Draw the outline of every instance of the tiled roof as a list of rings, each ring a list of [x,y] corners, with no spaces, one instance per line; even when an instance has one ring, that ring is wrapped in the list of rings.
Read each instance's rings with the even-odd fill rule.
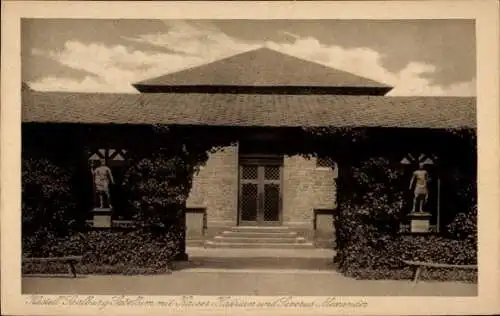
[[[142,91],[144,87],[181,86],[235,86],[239,87],[246,86],[257,87],[261,86],[324,87],[345,87],[383,90],[383,94],[387,93],[391,87],[373,80],[342,71],[313,62],[305,60],[264,47],[235,55],[200,66],[136,83],[135,87]]]
[[[192,94],[180,93],[128,94],[75,93],[24,91],[22,102],[22,122],[100,123],[136,124],[207,125],[230,126],[273,126],[278,127],[293,126],[384,127],[430,128],[476,128],[476,98],[460,97],[398,97],[376,96],[312,95],[223,94]]]

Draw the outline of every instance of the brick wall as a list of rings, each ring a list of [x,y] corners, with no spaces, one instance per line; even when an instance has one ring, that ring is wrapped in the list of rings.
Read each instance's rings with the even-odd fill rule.
[[[326,168],[316,168],[316,158],[306,159],[300,156],[284,157],[283,199],[283,217],[284,225],[295,226],[310,229],[313,227],[314,209],[333,209],[336,205],[336,186],[335,182],[336,174],[332,169]]]
[[[227,226],[236,225],[237,215],[238,175],[238,150],[237,146],[229,146],[223,148],[215,153],[211,154],[207,163],[200,172],[193,180],[193,186],[187,202],[187,207],[192,208],[202,207],[206,208],[208,227],[219,226]]]

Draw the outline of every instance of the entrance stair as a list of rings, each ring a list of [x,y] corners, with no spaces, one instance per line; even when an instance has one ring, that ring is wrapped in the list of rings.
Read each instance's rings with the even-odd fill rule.
[[[248,226],[236,226],[222,232],[220,234],[205,242],[205,247],[210,248],[264,248],[287,249],[309,249],[314,248],[314,244],[303,237],[299,236],[299,234],[288,227]]]

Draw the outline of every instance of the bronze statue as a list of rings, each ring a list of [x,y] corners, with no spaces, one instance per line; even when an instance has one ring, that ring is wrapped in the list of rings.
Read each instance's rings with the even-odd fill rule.
[[[96,193],[99,198],[100,204],[100,208],[104,208],[104,197],[105,195],[110,209],[112,208],[109,187],[110,184],[114,184],[113,176],[111,170],[105,163],[105,159],[99,159],[99,165],[92,171],[95,187]]]
[[[428,198],[428,189],[429,177],[428,173],[425,169],[424,163],[419,163],[419,168],[413,172],[412,179],[411,177],[410,185],[409,189],[412,190],[413,186],[415,185],[414,191],[414,195],[413,206],[412,212],[416,212],[417,206],[417,202],[419,206],[418,208],[418,212],[423,213],[423,205],[427,202]]]

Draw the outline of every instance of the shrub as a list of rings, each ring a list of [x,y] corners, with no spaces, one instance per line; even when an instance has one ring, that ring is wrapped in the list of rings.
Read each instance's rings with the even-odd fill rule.
[[[449,280],[477,283],[478,277],[477,271],[460,269],[444,269],[442,268],[438,269],[426,268],[421,273],[419,279],[429,281],[451,281]],[[410,280],[413,276],[413,270],[408,267],[396,270],[388,270],[380,269],[376,270],[372,269],[364,269],[350,270],[343,273],[347,276],[358,279],[365,279],[377,280],[382,279],[405,280]]]
[[[172,271],[167,267],[135,267],[122,264],[118,264],[111,266],[106,265],[84,264],[77,264],[75,268],[78,275],[84,274],[105,275],[115,274],[128,275],[147,275],[156,274],[169,273]],[[62,263],[54,263],[49,265],[37,263],[24,263],[22,270],[23,275],[44,274],[67,274],[67,266]]]
[[[125,177],[125,186],[127,187],[130,201],[134,210],[135,220],[142,223],[170,223],[180,215],[190,189],[190,175],[184,162],[180,157],[174,156],[169,157],[160,152],[151,157],[141,159],[132,165]]]
[[[475,205],[469,212],[465,213],[464,212],[457,214],[453,221],[449,224],[447,228],[450,235],[457,239],[470,239],[473,241],[477,241],[477,205]]]
[[[71,235],[75,230],[83,227],[84,221],[72,218],[78,214],[75,207],[76,198],[71,193],[72,171],[45,159],[33,159],[25,158],[23,169],[23,249],[25,256],[57,256],[80,254],[84,256],[84,266],[91,271],[106,270],[108,266],[111,271],[137,271],[143,268],[152,271],[167,264],[178,252],[184,241],[185,230],[182,216],[187,198],[192,184],[192,179],[199,166],[208,159],[208,151],[213,147],[210,142],[189,141],[189,137],[176,134],[163,126],[146,127],[145,142],[129,144],[131,154],[130,169],[126,172],[123,184],[126,195],[130,198],[127,204],[135,216],[133,225],[134,231],[94,231],[85,234],[87,241],[83,244],[79,237]],[[38,155],[46,151],[48,144],[35,146],[36,141],[32,141],[25,147]],[[71,160],[59,152],[51,151],[61,163]],[[79,158],[75,154],[70,164],[76,165]],[[76,145],[75,152],[81,148]]]
[[[376,253],[381,253],[378,249],[384,241],[380,238],[386,234],[396,234],[399,229],[402,195],[398,186],[401,176],[400,172],[391,167],[391,161],[383,157],[371,157],[360,162],[349,171],[352,175],[352,180],[356,185],[356,192],[352,192],[350,199],[344,201],[334,219],[336,228],[337,254],[336,260],[341,268],[352,263],[351,259],[358,255],[362,248],[371,252],[374,248]],[[359,267],[369,264],[373,260],[366,258],[359,261]]]
[[[83,259],[79,269],[79,273],[143,273],[164,272],[168,270],[168,266],[172,259],[179,251],[180,240],[178,236],[161,228],[154,229],[150,227],[142,230],[138,229],[130,231],[122,231],[100,230],[59,238],[54,238],[42,246],[34,249],[29,249],[30,238],[24,238],[25,247],[24,256],[51,257],[74,255],[82,255]],[[25,264],[23,271],[33,273],[56,273],[65,272],[67,268],[62,265],[47,265]]]
[[[398,251],[397,255],[403,259],[407,260],[424,261],[429,261],[442,263],[464,265],[477,263],[477,257],[476,244],[467,240],[458,240],[440,237],[438,236],[413,236],[401,236],[399,239]]]
[[[477,208],[468,213],[459,214],[448,228],[450,234],[449,238],[434,236],[401,235],[398,233],[402,217],[401,211],[403,198],[400,182],[403,174],[396,169],[389,159],[378,157],[369,157],[360,160],[352,166],[350,171],[352,184],[356,190],[341,201],[340,212],[335,214],[334,222],[336,229],[337,254],[335,259],[340,270],[347,275],[360,278],[410,278],[412,270],[404,264],[402,260],[428,261],[453,264],[477,264],[477,249],[476,245],[477,235]],[[478,273],[456,269],[449,269],[441,274],[437,271],[428,271],[423,278],[473,280]]]
[[[74,212],[75,206],[75,200],[71,188],[72,170],[55,164],[47,158],[39,158],[23,157],[22,164],[22,232],[23,236],[31,236],[31,248],[36,244],[42,244],[56,236],[60,236],[70,234],[78,225]]]
[[[344,251],[343,265],[340,267],[342,272],[350,276],[373,278],[378,278],[383,275],[393,278],[410,278],[412,270],[403,263],[402,260],[424,261],[463,265],[476,264],[477,260],[476,244],[468,240],[457,240],[445,238],[437,236],[419,236],[409,235],[403,236],[385,235],[378,236],[374,239],[367,240],[363,243],[357,242],[353,242],[348,245]],[[460,272],[462,269],[449,269],[438,280],[446,280],[451,277],[456,273],[463,279],[463,275],[470,276],[470,272]],[[440,275],[438,272],[430,274],[435,277]]]

